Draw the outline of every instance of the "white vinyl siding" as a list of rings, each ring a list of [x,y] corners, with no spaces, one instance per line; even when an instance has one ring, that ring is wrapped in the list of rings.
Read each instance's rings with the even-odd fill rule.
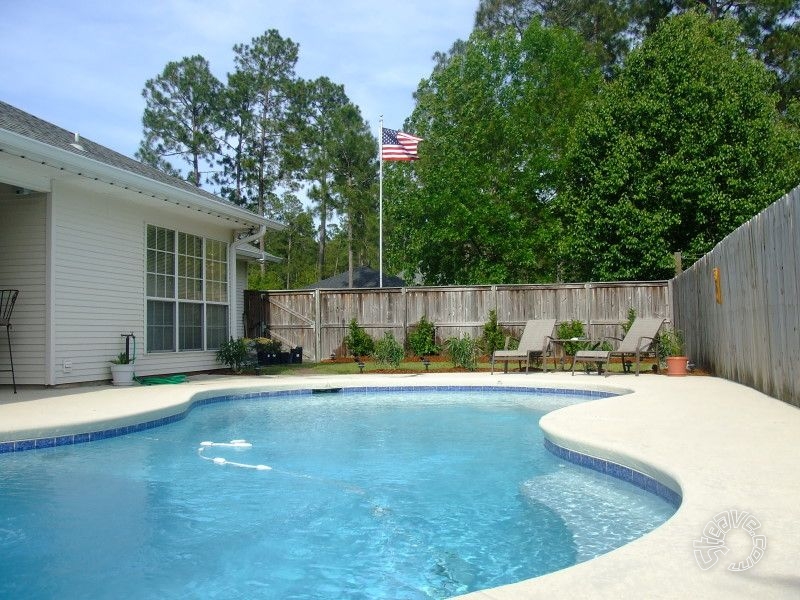
[[[136,375],[146,375],[190,372],[219,368],[214,350],[146,353],[147,306],[149,301],[169,301],[174,305],[174,298],[153,297],[146,293],[148,285],[146,223],[152,223],[172,231],[186,231],[206,239],[229,239],[232,233],[229,224],[213,224],[209,219],[161,201],[99,184],[79,186],[57,181],[53,183],[54,339],[54,354],[52,362],[58,384],[88,381],[108,380],[110,376],[108,361],[124,350],[124,338],[120,335],[133,332],[136,337]],[[161,270],[162,281],[177,274]],[[159,317],[163,326],[170,313],[166,312]],[[65,360],[72,365],[68,371],[63,368]],[[176,323],[178,316],[176,310],[172,315]]]
[[[43,194],[11,195],[0,196],[0,213],[4,216],[0,221],[0,284],[1,289],[18,289],[19,293],[11,319],[12,327],[10,333],[14,364],[14,373],[17,385],[42,385],[46,384],[46,305],[46,240],[47,196]],[[0,370],[10,369],[6,331],[4,326],[0,331]],[[0,386],[12,385],[12,372],[0,372]]]

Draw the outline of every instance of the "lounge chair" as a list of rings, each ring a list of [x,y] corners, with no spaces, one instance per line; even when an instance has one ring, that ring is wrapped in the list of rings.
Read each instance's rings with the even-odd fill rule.
[[[521,370],[523,360],[525,364],[525,371],[528,372],[531,360],[540,357],[545,371],[547,370],[545,358],[549,344],[556,323],[556,319],[542,319],[538,320],[530,320],[526,322],[518,348],[514,350],[496,350],[491,356],[491,371],[493,375],[495,361],[504,361],[504,372],[508,373],[508,361],[513,360],[519,361]]]
[[[664,318],[636,318],[624,338],[608,337],[604,340],[616,340],[620,342],[617,348],[610,351],[594,350],[577,352],[573,359],[572,369],[573,375],[576,362],[594,362],[598,364],[598,374],[600,373],[601,365],[608,362],[611,356],[618,356],[622,357],[623,371],[629,374],[632,362],[626,361],[627,356],[633,357],[636,367],[635,373],[638,377],[640,370],[640,361],[643,356],[651,356],[658,355],[655,347],[657,335],[664,322]]]

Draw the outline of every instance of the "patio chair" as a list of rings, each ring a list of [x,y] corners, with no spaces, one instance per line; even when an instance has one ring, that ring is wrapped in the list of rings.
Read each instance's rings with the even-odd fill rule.
[[[571,372],[574,376],[576,363],[595,363],[599,375],[605,372],[608,376],[608,371],[603,369],[603,365],[609,363],[611,356],[622,356],[623,372],[630,373],[631,362],[626,361],[626,356],[634,356],[636,367],[636,373],[638,377],[640,370],[640,359],[644,356],[657,354],[655,346],[658,332],[664,321],[664,318],[636,318],[624,338],[609,336],[602,341],[596,343],[594,349],[578,351],[573,357]],[[616,340],[620,342],[616,350],[605,350],[601,349],[602,342],[609,340]]]
[[[12,379],[14,393],[17,393],[10,336],[11,322],[11,317],[19,291],[10,289],[0,290],[0,327],[5,327],[6,329],[10,364],[10,369],[2,369],[3,372],[11,371]]]
[[[493,352],[491,359],[491,371],[493,375],[495,362],[500,361],[504,362],[504,373],[508,373],[508,361],[517,360],[521,369],[523,360],[525,364],[525,370],[527,374],[532,359],[541,357],[545,373],[547,369],[545,358],[556,322],[556,319],[541,319],[539,320],[530,320],[526,322],[518,348],[514,350],[497,350]]]
[[[623,370],[626,374],[630,372],[631,362],[625,360],[627,355],[634,358],[636,369],[635,373],[638,377],[640,370],[640,359],[645,356],[657,356],[656,342],[658,333],[664,322],[664,318],[636,318],[624,338],[606,337],[620,342],[616,349],[611,351],[611,356],[618,356],[622,357]]]

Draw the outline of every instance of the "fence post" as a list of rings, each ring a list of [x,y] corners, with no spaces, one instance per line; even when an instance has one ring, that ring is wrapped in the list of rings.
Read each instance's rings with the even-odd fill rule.
[[[315,305],[314,309],[315,315],[315,323],[314,327],[315,341],[315,361],[318,362],[322,359],[321,352],[322,351],[321,344],[322,335],[321,328],[321,312],[320,289],[318,288],[314,290],[314,301]]]
[[[589,283],[584,283],[585,297],[585,312],[587,328],[587,335],[592,339],[591,328],[592,319],[591,308],[591,297],[590,290],[593,284]]]
[[[404,348],[408,347],[406,343],[408,338],[408,320],[407,291],[407,287],[401,287],[401,296],[403,304],[403,339],[402,343]]]

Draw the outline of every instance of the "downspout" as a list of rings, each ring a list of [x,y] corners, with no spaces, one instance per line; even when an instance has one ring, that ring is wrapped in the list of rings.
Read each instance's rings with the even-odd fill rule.
[[[249,243],[265,236],[267,228],[263,223],[259,228],[258,232],[232,242],[228,256],[228,278],[229,300],[229,323],[228,325],[229,337],[235,337],[240,314],[239,307],[243,308],[243,299],[237,298],[237,285],[236,262],[237,251]],[[263,248],[261,250],[263,259],[264,253]]]

